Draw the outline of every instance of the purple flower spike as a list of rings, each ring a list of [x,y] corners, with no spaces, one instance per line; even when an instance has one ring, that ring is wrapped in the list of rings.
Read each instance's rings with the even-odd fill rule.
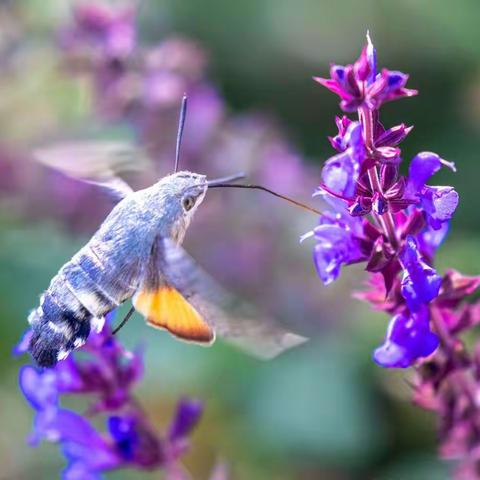
[[[438,296],[439,291],[442,279],[433,268],[426,264],[422,259],[415,240],[412,236],[407,237],[405,246],[400,256],[404,269],[404,276],[402,281],[401,290],[411,312],[416,312],[424,305],[428,303]]]
[[[439,342],[438,336],[430,330],[429,323],[428,309],[425,308],[418,312],[409,316],[403,313],[395,315],[391,320],[389,325],[384,343],[374,351],[373,358],[376,363],[383,367],[390,368],[406,368],[412,365],[417,359],[429,356],[437,349]]]
[[[331,67],[331,78],[316,80],[341,97],[340,106],[343,111],[356,112],[362,128],[363,140],[360,144],[364,149],[363,158],[355,156],[352,139],[347,137],[356,124],[353,118],[337,118],[338,135],[328,139],[338,154],[326,161],[322,174],[322,182],[315,195],[321,195],[337,211],[322,213],[319,227],[303,237],[315,236],[317,243],[314,248],[315,265],[323,282],[329,283],[336,279],[342,265],[366,260],[366,270],[371,273],[368,290],[355,296],[369,302],[374,308],[388,313],[391,318],[384,343],[374,351],[373,360],[386,368],[406,368],[415,364],[415,379],[411,385],[414,391],[413,400],[418,406],[435,412],[439,421],[440,457],[460,460],[454,478],[479,479],[480,440],[478,435],[480,372],[480,341],[471,350],[462,337],[480,325],[479,276],[469,277],[448,269],[442,279],[432,267],[436,252],[448,233],[450,221],[458,205],[459,195],[452,187],[427,185],[433,175],[444,165],[455,171],[455,164],[446,162],[433,152],[421,152],[411,160],[408,177],[401,174],[402,155],[399,145],[413,128],[402,124],[386,129],[380,122],[379,109],[385,102],[414,95],[417,91],[406,88],[408,74],[384,69],[377,73],[375,50],[367,34],[367,44],[358,60],[352,65]],[[430,316],[436,332],[430,329]],[[358,227],[350,220],[359,220]]]

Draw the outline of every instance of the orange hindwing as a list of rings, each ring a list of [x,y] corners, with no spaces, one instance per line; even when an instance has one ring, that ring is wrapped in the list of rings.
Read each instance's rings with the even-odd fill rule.
[[[162,286],[154,291],[141,291],[136,294],[134,300],[134,305],[137,311],[143,315],[151,326],[165,329],[174,335],[184,340],[201,343],[212,343],[215,338],[214,332],[197,311],[176,289],[169,286]]]

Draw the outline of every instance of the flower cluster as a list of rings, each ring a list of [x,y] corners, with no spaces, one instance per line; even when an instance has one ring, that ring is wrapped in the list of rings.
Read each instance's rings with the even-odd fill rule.
[[[367,44],[354,65],[331,67],[329,79],[314,78],[341,98],[340,106],[343,111],[358,114],[356,119],[343,116],[336,119],[338,134],[329,139],[337,154],[325,162],[319,187],[315,193],[323,198],[331,208],[321,215],[318,226],[304,236],[315,238],[314,262],[320,278],[327,285],[338,278],[342,266],[364,261],[369,275],[370,290],[355,294],[391,316],[384,341],[373,353],[374,361],[384,367],[418,367],[414,398],[418,404],[437,412],[441,420],[441,451],[444,456],[465,459],[460,472],[479,470],[480,462],[478,452],[480,447],[478,397],[480,391],[478,355],[469,356],[459,335],[480,322],[479,305],[466,303],[467,297],[480,287],[480,277],[467,277],[451,269],[442,277],[434,268],[434,256],[445,237],[459,200],[457,192],[451,186],[431,186],[430,178],[444,166],[455,171],[455,166],[432,152],[418,153],[410,162],[407,177],[400,174],[401,152],[399,145],[413,129],[403,124],[387,128],[380,122],[379,109],[385,102],[415,95],[417,91],[405,88],[408,76],[400,72],[384,69],[378,74],[376,66],[376,52],[367,34]]]
[[[137,39],[136,10],[133,6],[116,7],[92,1],[75,7],[73,22],[61,31],[60,42],[67,68],[75,75],[83,74],[91,79],[94,90],[95,100],[94,104],[98,114],[109,121],[128,120],[135,128],[139,141],[144,143],[154,158],[160,160],[172,158],[173,146],[169,140],[175,137],[176,119],[181,98],[187,91],[189,98],[189,117],[194,117],[195,132],[185,136],[183,154],[193,156],[205,147],[207,142],[218,126],[223,114],[223,103],[217,90],[205,80],[206,55],[197,44],[185,38],[171,37],[151,46],[140,46]]]
[[[408,76],[402,73],[385,69],[376,74],[376,52],[369,39],[359,58],[352,66],[331,66],[331,79],[314,79],[341,97],[341,109],[347,112],[357,111],[359,119],[353,120],[345,116],[336,119],[339,134],[329,139],[338,154],[326,161],[322,171],[322,182],[315,194],[323,197],[333,208],[321,216],[319,224],[310,234],[317,240],[314,250],[315,265],[322,280],[327,284],[338,278],[342,265],[366,261],[366,271],[383,276],[387,298],[395,297],[397,301],[384,343],[374,353],[374,360],[384,367],[408,367],[420,358],[429,356],[438,347],[438,337],[430,328],[430,304],[439,295],[442,279],[431,265],[432,256],[445,234],[458,202],[458,194],[450,187],[435,187],[427,185],[429,178],[444,165],[455,168],[433,153],[423,151],[412,159],[407,177],[400,175],[401,152],[399,145],[413,129],[402,124],[385,129],[379,118],[379,108],[384,102],[414,95],[416,91],[405,88]]]
[[[31,445],[36,445],[42,440],[58,443],[69,463],[62,476],[66,480],[93,480],[101,478],[103,472],[121,468],[133,468],[149,470],[162,468],[174,478],[184,478],[178,474],[181,470],[178,460],[188,447],[188,436],[198,422],[202,412],[202,406],[199,401],[186,399],[180,401],[168,431],[164,436],[157,433],[133,395],[132,389],[142,376],[143,364],[141,352],[128,352],[111,333],[108,320],[100,333],[91,333],[87,342],[79,351],[72,354],[53,369],[42,370],[31,366],[25,366],[20,370],[19,383],[24,395],[35,412],[34,430],[30,438]],[[73,395],[84,397],[89,404],[84,415],[61,406],[62,398]],[[28,344],[30,332],[28,331],[14,353],[24,353]],[[105,426],[100,432],[96,426],[100,424]]]

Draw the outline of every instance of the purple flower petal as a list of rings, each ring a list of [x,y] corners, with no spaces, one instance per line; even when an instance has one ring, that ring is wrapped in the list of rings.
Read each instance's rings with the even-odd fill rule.
[[[25,366],[20,370],[19,379],[19,385],[24,395],[34,409],[38,411],[46,409],[53,406],[54,408],[58,403],[58,392],[55,373],[52,371],[41,371],[31,366]]]
[[[58,433],[58,437],[60,441],[70,442],[88,447],[96,451],[103,450],[108,450],[108,445],[103,438],[87,420],[75,412],[63,409],[59,409],[56,416],[55,420],[51,422],[51,427],[56,429]]]
[[[345,226],[324,224],[315,228],[314,232],[317,243],[314,248],[313,256],[316,269],[318,274],[325,285],[330,284],[338,278],[341,266],[345,264],[351,263],[363,258],[358,241],[352,236],[352,232],[345,228]]]
[[[116,444],[117,448],[120,452],[123,458],[130,461],[133,458],[136,445],[138,442],[138,434],[136,430],[136,423],[133,418],[125,417],[113,416],[108,419],[108,426],[110,433]]]
[[[352,158],[348,152],[344,152],[333,157],[326,161],[322,170],[322,180],[325,187],[326,187],[332,192],[345,198],[351,198],[354,194],[357,178],[358,180],[359,166]]]
[[[352,122],[346,115],[342,117],[336,117],[335,121],[338,129],[338,134],[334,137],[328,137],[331,144],[337,151],[342,152],[347,149],[348,146],[345,138],[348,128]]]
[[[407,187],[407,195],[414,196],[419,194],[429,179],[444,165],[455,171],[455,167],[453,163],[449,163],[442,159],[437,154],[430,152],[421,152],[414,157],[411,162],[409,168],[409,177]]]
[[[384,343],[374,351],[373,358],[376,363],[384,367],[391,368],[405,368],[411,366],[417,359],[428,356],[434,352],[439,344],[439,339],[430,329],[429,324],[428,309],[424,308],[419,312],[409,316],[406,314],[397,314],[391,320],[389,325]]]
[[[23,334],[21,339],[12,351],[12,355],[15,356],[19,356],[27,352],[28,352],[29,346],[33,333],[33,331],[29,328]]]
[[[441,224],[439,229],[435,230],[429,226],[417,235],[417,239],[419,246],[420,251],[429,258],[433,258],[436,251],[445,239],[448,233],[449,229],[449,222],[445,222]]]
[[[200,401],[191,399],[183,399],[178,403],[175,416],[170,426],[169,439],[172,441],[178,440],[186,437],[197,424],[203,412],[203,405]]]
[[[405,246],[400,256],[404,270],[404,276],[402,281],[401,290],[409,308],[412,312],[416,312],[424,305],[428,303],[438,295],[441,283],[441,278],[434,269],[425,263],[422,259],[415,240],[412,236],[408,236],[406,240]]]
[[[62,475],[62,480],[102,480],[102,476],[100,473],[90,470],[88,466],[81,462],[72,462],[64,471]]]
[[[356,183],[357,182],[361,166],[364,160],[366,152],[362,135],[362,128],[359,122],[352,122],[348,127],[341,142],[342,146],[346,146],[345,151],[327,160],[322,170],[322,180],[325,187],[332,192],[345,198],[350,198],[354,195]]]
[[[455,211],[459,201],[459,196],[453,187],[433,187],[427,186],[422,193],[422,205],[426,213],[428,222],[433,229],[439,230],[443,224],[451,219]]]
[[[366,53],[367,60],[369,64],[370,68],[370,74],[367,80],[368,85],[372,84],[375,80],[376,76],[377,66],[376,50],[371,40],[368,30],[366,36],[367,40]]]
[[[407,127],[403,123],[385,131],[375,139],[375,144],[377,148],[385,146],[393,146],[397,145],[404,140],[413,128],[413,126]]]

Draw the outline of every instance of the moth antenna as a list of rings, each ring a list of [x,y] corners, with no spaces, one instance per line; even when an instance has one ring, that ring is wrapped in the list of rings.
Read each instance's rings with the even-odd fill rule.
[[[309,206],[289,197],[276,192],[266,187],[259,185],[250,185],[252,184],[244,185],[240,184],[220,183],[213,183],[209,185],[209,189],[212,188],[233,188],[254,189],[263,191],[268,193],[274,196],[284,200],[298,207],[316,214],[318,215],[322,215],[322,212],[314,208]]]
[[[112,331],[112,335],[114,335],[128,322],[135,310],[136,309],[132,306],[126,315],[123,319]]]
[[[182,140],[185,122],[186,118],[187,106],[187,95],[185,94],[183,95],[180,113],[177,133],[176,144],[175,165],[174,172],[175,174],[178,170],[181,144]]]

